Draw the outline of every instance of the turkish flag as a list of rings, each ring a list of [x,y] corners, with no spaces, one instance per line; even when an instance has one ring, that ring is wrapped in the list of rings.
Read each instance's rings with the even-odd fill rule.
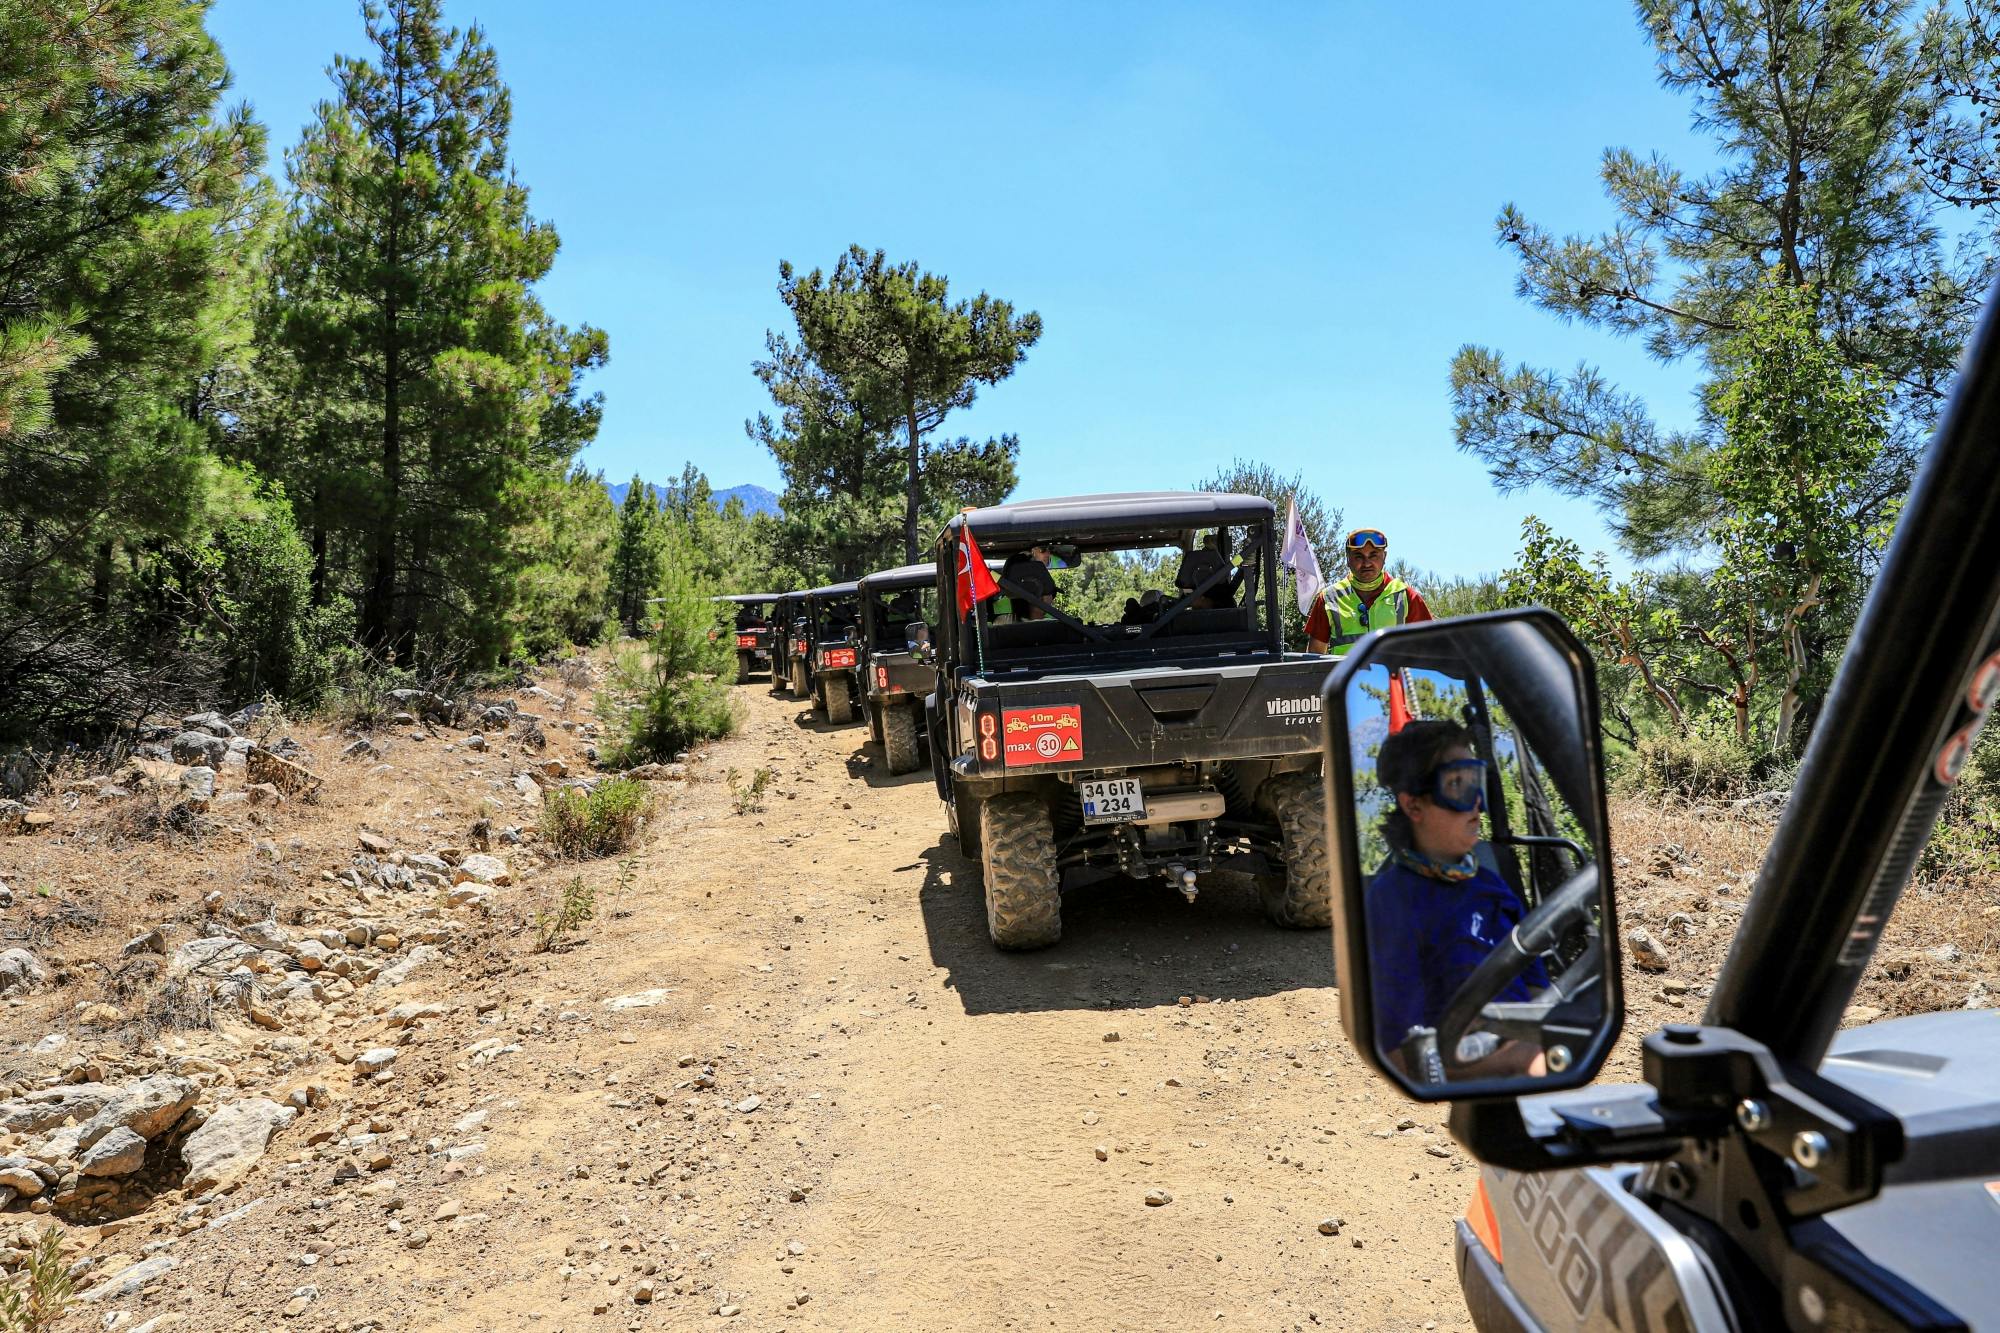
[[[969,609],[976,604],[997,596],[1000,590],[980,550],[969,525],[962,525],[958,546],[957,599],[961,608]]]

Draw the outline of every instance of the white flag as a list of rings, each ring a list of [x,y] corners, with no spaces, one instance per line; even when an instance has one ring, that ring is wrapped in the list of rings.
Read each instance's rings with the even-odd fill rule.
[[[1300,613],[1308,615],[1325,582],[1316,555],[1297,513],[1295,501],[1288,501],[1285,542],[1280,552],[1281,564],[1295,571],[1297,597]]]

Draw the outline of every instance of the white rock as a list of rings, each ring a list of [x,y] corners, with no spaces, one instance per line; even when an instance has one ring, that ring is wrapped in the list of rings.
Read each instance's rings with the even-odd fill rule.
[[[147,1148],[147,1140],[130,1129],[120,1127],[112,1130],[86,1151],[79,1165],[80,1174],[86,1176],[108,1177],[126,1175],[138,1171],[144,1164]]]
[[[411,949],[403,959],[382,971],[373,984],[380,987],[391,988],[404,984],[420,969],[445,958],[442,950],[430,945],[420,945]]]
[[[170,1255],[160,1254],[134,1264],[101,1283],[79,1294],[77,1299],[90,1302],[124,1298],[136,1294],[146,1286],[174,1269],[178,1261]]]
[[[271,1138],[295,1119],[297,1111],[264,1098],[248,1098],[220,1106],[182,1145],[182,1156],[189,1170],[183,1188],[189,1196],[238,1182],[263,1156]]]
[[[198,970],[216,975],[225,972],[230,965],[257,952],[257,948],[241,940],[227,937],[214,936],[187,941],[176,949],[170,961],[170,972],[181,973]]]
[[[118,1128],[129,1129],[143,1138],[151,1138],[172,1126],[198,1100],[199,1088],[191,1079],[172,1075],[155,1075],[126,1086],[81,1128],[79,1146],[88,1149]]]
[[[36,1133],[52,1129],[69,1121],[86,1122],[123,1091],[118,1086],[101,1083],[80,1083],[38,1090],[0,1104],[0,1129],[17,1132]]]
[[[353,1068],[356,1074],[366,1076],[372,1075],[388,1068],[396,1061],[400,1053],[397,1048],[389,1047],[370,1048],[354,1057]]]
[[[610,998],[603,1002],[605,1007],[612,1010],[625,1010],[656,1007],[672,992],[668,988],[655,988],[628,995]]]
[[[0,953],[0,996],[33,990],[48,982],[48,970],[35,955],[23,948],[11,948]]]
[[[471,881],[486,885],[506,885],[512,882],[511,870],[505,861],[489,854],[476,853],[466,857],[454,871],[454,880],[461,883]]]
[[[194,799],[202,801],[213,800],[216,789],[216,772],[214,768],[206,766],[195,766],[184,769],[180,776],[180,785]]]

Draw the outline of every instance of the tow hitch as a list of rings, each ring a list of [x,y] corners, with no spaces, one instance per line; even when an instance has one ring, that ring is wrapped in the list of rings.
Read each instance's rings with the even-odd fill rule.
[[[1162,876],[1177,888],[1188,903],[1192,903],[1198,898],[1197,872],[1179,863],[1172,863],[1161,872]]]

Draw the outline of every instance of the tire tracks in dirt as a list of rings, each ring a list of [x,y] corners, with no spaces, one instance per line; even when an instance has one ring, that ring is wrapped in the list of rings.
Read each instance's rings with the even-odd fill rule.
[[[1271,928],[1249,883],[1218,875],[1191,905],[1163,886],[1115,882],[1080,888],[1065,905],[1064,940],[1046,953],[1002,955],[988,943],[976,868],[958,858],[927,771],[890,779],[862,726],[831,729],[760,681],[739,689],[745,727],[701,756],[617,895],[601,895],[591,935],[567,953],[509,958],[451,998],[470,1001],[407,1062],[420,1096],[407,1129],[434,1150],[370,1200],[280,1204],[261,1238],[232,1257],[274,1289],[305,1280],[281,1258],[319,1218],[350,1217],[340,1264],[316,1268],[321,1320],[365,1314],[391,1329],[1184,1329],[1198,1326],[1359,1330],[1469,1327],[1452,1270],[1451,1230],[1477,1175],[1441,1129],[1442,1110],[1407,1107],[1364,1070],[1339,1032],[1327,934]],[[391,1201],[412,1224],[456,1207],[420,1248],[368,1228]],[[737,813],[725,773],[774,770],[762,813]],[[650,1007],[607,1008],[606,1000],[664,989]],[[450,1146],[477,1139],[483,1150],[451,1163]]]

